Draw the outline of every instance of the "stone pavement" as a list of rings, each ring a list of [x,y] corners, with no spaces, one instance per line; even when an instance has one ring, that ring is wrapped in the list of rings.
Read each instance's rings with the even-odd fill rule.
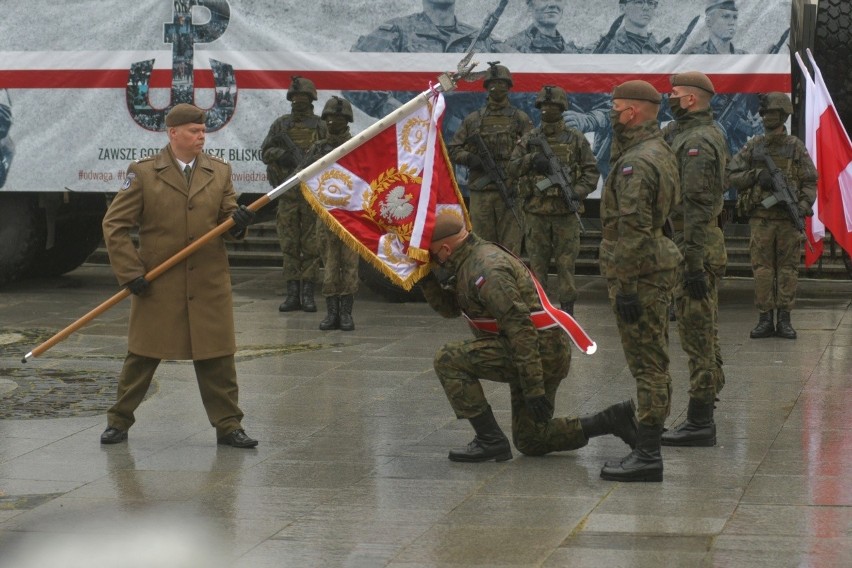
[[[464,445],[473,437],[468,422],[455,420],[432,369],[432,354],[442,342],[469,334],[461,320],[443,320],[422,303],[391,304],[362,289],[355,302],[355,332],[321,332],[316,328],[324,313],[277,313],[281,275],[274,269],[233,269],[241,403],[246,431],[261,442],[255,451],[218,447],[201,405],[190,362],[163,362],[126,443],[102,447],[98,442],[126,347],[127,301],[43,355],[23,365],[21,355],[113,294],[117,288],[108,267],[87,265],[62,278],[23,282],[0,290],[0,567],[52,567],[371,567],[418,568],[430,566],[607,567],[852,567],[852,318],[850,282],[803,281],[793,321],[799,340],[747,338],[756,320],[749,279],[726,279],[722,290],[721,331],[728,383],[717,406],[718,446],[711,448],[663,448],[665,475],[663,483],[622,484],[599,479],[602,463],[630,451],[615,437],[594,438],[585,449],[535,458],[519,455],[505,463],[461,464],[446,460],[447,449]],[[556,415],[582,415],[635,395],[600,277],[581,276],[576,316],[600,346],[592,357],[575,353],[571,371],[558,394]],[[669,425],[682,421],[687,403],[686,362],[673,327],[671,344],[674,403]],[[497,418],[508,431],[510,423],[507,387],[484,383]]]

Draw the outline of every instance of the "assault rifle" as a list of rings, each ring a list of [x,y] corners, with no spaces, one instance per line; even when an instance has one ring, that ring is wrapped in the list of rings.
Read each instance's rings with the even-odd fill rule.
[[[729,100],[719,113],[717,119],[720,124],[725,125],[729,119],[729,115],[744,104],[748,93],[735,93]],[[778,42],[774,44],[769,50],[769,54],[777,54],[786,43],[790,33],[790,28],[788,28],[782,35]]]
[[[688,25],[684,33],[677,36],[668,54],[676,54],[682,49],[688,38],[696,26],[699,20],[700,16],[696,16]]]
[[[564,201],[569,209],[578,219],[581,232],[586,232],[579,214],[579,207],[580,201],[571,182],[571,171],[556,156],[546,138],[540,132],[528,138],[529,145],[539,147],[549,163],[550,171],[545,178],[536,183],[536,187],[539,191],[543,191],[550,187],[555,186],[559,187]]]
[[[490,150],[481,135],[477,132],[472,135],[469,139],[476,145],[477,153],[484,165],[485,173],[495,184],[507,208],[511,210],[519,227],[523,228],[523,225],[515,208],[515,202],[514,197],[506,183],[507,176],[500,165],[495,160]]]
[[[761,206],[768,209],[779,203],[783,204],[788,215],[799,232],[805,235],[805,230],[804,219],[798,208],[798,202],[784,174],[771,157],[763,151],[753,153],[754,158],[764,161],[771,176],[771,195],[761,202]],[[805,241],[810,251],[812,246],[806,237]]]
[[[614,20],[607,33],[601,36],[594,48],[593,47],[592,53],[597,54],[605,53],[608,47],[612,41],[624,18],[624,14],[622,14]]]
[[[271,142],[277,145],[282,145],[286,147],[288,153],[294,158],[295,162],[294,167],[298,167],[303,161],[305,156],[303,151],[292,139],[287,133],[286,131],[280,131],[274,135],[270,141]]]

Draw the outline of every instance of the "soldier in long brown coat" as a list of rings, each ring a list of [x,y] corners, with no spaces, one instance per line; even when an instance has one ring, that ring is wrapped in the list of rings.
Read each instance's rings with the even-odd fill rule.
[[[230,217],[236,222],[226,238],[243,238],[254,214],[243,206],[238,208],[229,164],[202,152],[205,138],[205,113],[194,105],[178,104],[166,116],[169,144],[156,155],[130,164],[123,187],[116,195],[104,218],[103,231],[112,267],[120,284],[127,287],[132,293],[127,356],[119,379],[117,401],[108,411],[108,427],[101,437],[101,443],[110,444],[127,440],[127,431],[135,421],[134,412],[142,401],[161,359],[193,360],[202,400],[210,421],[216,429],[219,444],[240,447],[254,447],[258,442],[248,437],[241,426],[243,414],[238,405],[238,387],[234,361],[235,343],[229,267],[223,238],[215,239],[153,281],[146,281],[145,274]],[[131,240],[130,231],[138,227],[139,243],[137,248]]]

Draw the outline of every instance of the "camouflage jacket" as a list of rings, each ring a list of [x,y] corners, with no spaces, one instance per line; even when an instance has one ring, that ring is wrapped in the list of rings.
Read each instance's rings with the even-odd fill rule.
[[[612,54],[658,54],[663,53],[660,43],[651,32],[648,36],[643,36],[626,31],[622,26],[616,32],[606,49],[603,53]]]
[[[261,146],[261,156],[267,167],[267,177],[271,186],[276,187],[297,171],[297,166],[289,166],[282,164],[280,160],[273,160],[268,151],[273,148],[280,148],[287,154],[294,154],[282,136],[286,134],[290,139],[301,151],[302,156],[293,156],[293,162],[300,163],[306,152],[314,141],[327,137],[327,131],[325,122],[313,113],[303,115],[295,114],[287,114],[281,116],[273,122]]]
[[[739,212],[750,216],[774,219],[783,219],[789,216],[784,204],[777,204],[767,209],[761,206],[761,202],[770,196],[771,192],[761,187],[757,180],[761,170],[766,168],[765,161],[755,157],[755,149],[763,149],[781,170],[795,192],[800,210],[805,210],[813,204],[816,198],[817,171],[802,141],[796,137],[788,134],[783,126],[779,132],[768,135],[758,135],[749,140],[730,162],[727,170],[729,183],[739,190],[737,206]]]
[[[683,243],[681,250],[684,254],[687,271],[693,272],[702,270],[705,262],[712,265],[724,265],[724,240],[717,230],[717,217],[722,212],[728,151],[726,141],[720,128],[714,123],[712,110],[708,110],[688,113],[685,117],[669,123],[664,131],[664,137],[670,144],[676,156],[679,168],[682,199],[673,209],[670,217],[676,233],[675,241]]]
[[[655,119],[630,129],[618,137],[619,152],[613,152],[610,172],[603,188],[601,203],[602,238],[599,255],[602,276],[619,282],[618,291],[627,294],[636,293],[640,276],[675,268],[683,258],[673,241],[664,235],[662,229],[673,207],[680,197],[680,187],[676,157],[664,140]]]
[[[389,20],[367,35],[360,36],[351,51],[366,52],[407,52],[416,53],[423,52],[464,53],[470,44],[477,36],[479,29],[456,20],[455,28],[438,27],[423,11]],[[495,44],[491,38],[486,38],[485,42],[480,42],[476,47],[476,52],[493,52]]]
[[[556,36],[548,36],[541,34],[538,28],[534,25],[530,25],[527,29],[507,39],[499,45],[501,51],[528,53],[575,54],[583,51],[571,41],[566,42],[561,34],[557,31]]]
[[[508,103],[496,104],[489,101],[484,108],[475,111],[466,116],[461,126],[448,145],[448,153],[454,163],[470,166],[469,161],[471,154],[479,155],[476,146],[470,139],[475,133],[479,133],[497,165],[508,175],[508,163],[514,148],[520,138],[533,128],[532,121],[526,113]],[[484,169],[470,167],[468,185],[472,191],[489,190],[496,190],[492,177]],[[505,179],[507,186],[511,186],[510,179]]]
[[[596,188],[599,175],[596,159],[586,138],[580,131],[566,126],[564,122],[560,121],[552,125],[545,124],[524,135],[514,149],[508,170],[511,176],[518,179],[519,194],[524,200],[524,210],[531,213],[547,215],[568,215],[570,211],[560,187],[552,185],[542,190],[536,186],[541,182],[546,183],[547,177],[534,171],[532,165],[535,155],[541,151],[539,146],[528,144],[531,137],[543,134],[557,159],[570,171],[569,181],[577,197],[583,201]],[[579,212],[584,211],[581,200]]]
[[[448,318],[457,317],[464,313],[471,318],[490,318],[495,319],[511,353],[525,396],[530,397],[544,394],[543,372],[539,348],[540,342],[561,340],[557,335],[561,330],[537,331],[530,318],[530,313],[543,309],[528,270],[520,260],[495,244],[471,234],[465,242],[456,249],[442,268],[455,277],[454,289],[446,289],[439,284],[437,278],[431,275],[421,281],[421,288],[429,304],[441,315]],[[476,337],[491,336],[484,332],[473,330]]]
[[[720,54],[713,42],[708,39],[700,44],[692,47],[682,53],[686,54]],[[745,51],[734,47],[733,43],[731,43],[729,49],[729,54],[745,54]]]

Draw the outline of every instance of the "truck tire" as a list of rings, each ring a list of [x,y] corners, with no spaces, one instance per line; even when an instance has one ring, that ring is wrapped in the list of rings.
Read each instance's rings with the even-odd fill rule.
[[[848,132],[852,129],[852,98],[846,95],[852,92],[852,3],[847,0],[819,0],[814,45],[814,57],[823,75],[825,82],[842,121]]]
[[[386,300],[392,302],[400,303],[405,302],[421,302],[426,300],[419,286],[415,285],[410,292],[396,285],[372,266],[362,259],[359,264],[359,277],[366,287]]]
[[[42,246],[36,251],[27,274],[30,277],[56,277],[71,271],[82,265],[103,240],[102,221],[106,208],[106,200],[102,194],[81,194],[74,197],[70,203],[65,204],[60,208],[56,222],[54,247],[47,249]],[[39,218],[39,230],[46,234],[44,213],[42,209]]]
[[[39,209],[37,203],[37,197],[27,194],[4,192],[0,194],[0,287],[23,277],[31,265],[38,249],[43,247],[42,233],[38,230],[37,216]]]

